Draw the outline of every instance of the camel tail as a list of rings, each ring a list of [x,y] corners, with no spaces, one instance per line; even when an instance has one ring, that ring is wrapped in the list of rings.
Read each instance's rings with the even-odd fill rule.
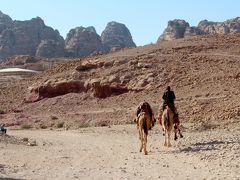
[[[144,117],[143,126],[144,132],[147,136],[148,134],[147,121],[146,117]]]

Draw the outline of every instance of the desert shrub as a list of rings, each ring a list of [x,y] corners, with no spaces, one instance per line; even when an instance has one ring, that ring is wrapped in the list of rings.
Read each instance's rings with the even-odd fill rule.
[[[27,124],[23,124],[21,127],[21,129],[31,129],[33,127],[31,125]]]
[[[81,123],[79,126],[79,128],[85,128],[89,127],[89,124],[87,123]]]
[[[0,114],[4,114],[6,112],[4,110],[0,109]]]
[[[64,122],[60,122],[57,124],[57,128],[62,128],[64,126]]]

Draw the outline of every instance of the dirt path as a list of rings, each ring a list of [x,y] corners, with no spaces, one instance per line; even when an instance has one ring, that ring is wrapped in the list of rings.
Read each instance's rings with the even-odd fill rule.
[[[139,142],[135,125],[123,125],[118,126],[95,128],[86,128],[74,131],[27,130],[9,131],[9,134],[20,137],[27,137],[37,141],[38,146],[33,146],[17,145],[0,143],[0,178],[41,179],[160,179],[222,179],[240,179],[239,165],[240,161],[240,137],[239,130],[234,131],[220,130],[197,132],[184,132],[185,138],[173,143],[173,147],[169,149],[163,147],[163,138],[157,126],[150,133],[148,145],[149,155],[144,155],[138,152],[139,148]]]

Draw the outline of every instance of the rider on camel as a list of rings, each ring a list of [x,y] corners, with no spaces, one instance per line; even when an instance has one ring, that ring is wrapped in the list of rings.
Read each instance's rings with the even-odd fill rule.
[[[174,124],[178,126],[180,123],[178,116],[177,110],[175,106],[174,101],[176,98],[174,92],[175,91],[172,91],[170,86],[168,86],[165,91],[162,97],[163,101],[163,104],[161,108],[160,107],[159,118],[158,116],[159,120],[161,126],[161,120],[163,111],[166,107],[167,106],[173,111],[174,115]]]
[[[152,120],[152,122],[156,122],[156,118],[155,120],[154,115],[151,107],[149,103],[145,101],[143,102],[141,102],[137,108],[136,112],[135,116],[136,114],[136,120],[138,116],[141,112],[145,112],[148,113],[150,117]]]

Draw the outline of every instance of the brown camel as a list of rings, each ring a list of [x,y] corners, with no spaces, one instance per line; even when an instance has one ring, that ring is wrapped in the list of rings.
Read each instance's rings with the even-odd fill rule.
[[[144,150],[144,154],[146,155],[148,154],[147,149],[147,140],[148,130],[150,130],[154,124],[154,123],[153,119],[151,119],[149,114],[145,112],[140,112],[140,114],[138,116],[136,122],[137,120],[137,126],[139,133],[139,138],[141,142],[140,149],[140,151],[141,153],[143,148]]]

